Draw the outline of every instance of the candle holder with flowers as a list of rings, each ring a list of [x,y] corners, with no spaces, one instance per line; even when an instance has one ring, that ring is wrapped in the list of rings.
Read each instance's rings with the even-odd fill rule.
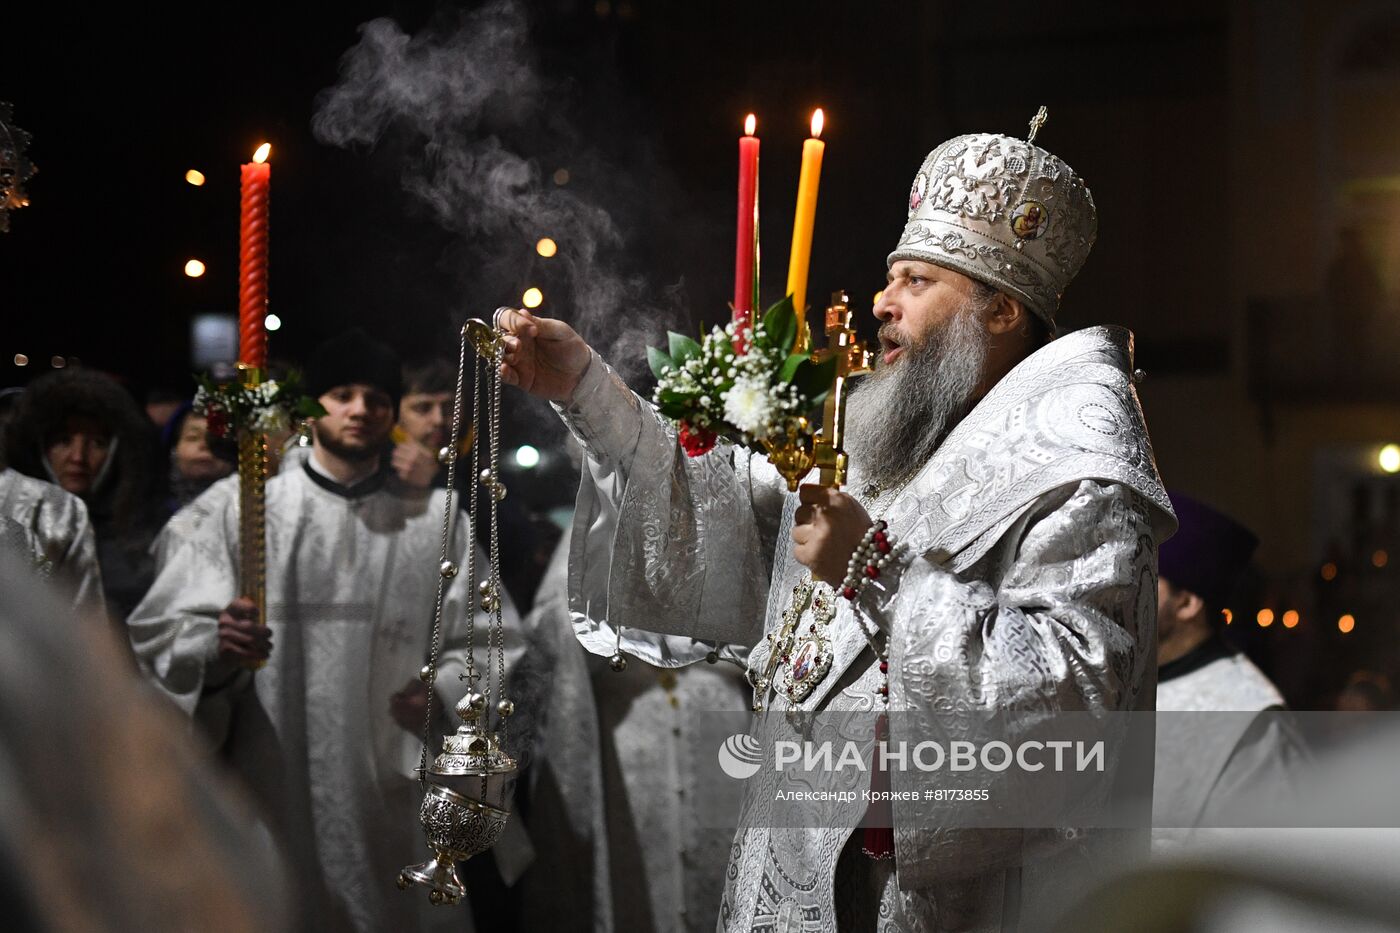
[[[687,456],[707,454],[721,440],[766,454],[794,492],[814,463],[814,446],[821,419],[814,417],[834,385],[838,362],[834,357],[815,358],[800,339],[800,323],[790,295],[767,310],[754,329],[741,320],[717,327],[699,341],[670,332],[667,351],[648,347],[648,360],[658,380],[653,399],[660,413],[678,424],[678,439]]]
[[[209,434],[217,438],[236,436],[243,432],[263,435],[291,431],[299,422],[325,414],[325,410],[317,400],[301,393],[300,375],[292,371],[284,380],[250,383],[241,380],[227,383],[218,383],[203,375],[197,377],[199,384],[193,402],[193,411],[207,419]]]

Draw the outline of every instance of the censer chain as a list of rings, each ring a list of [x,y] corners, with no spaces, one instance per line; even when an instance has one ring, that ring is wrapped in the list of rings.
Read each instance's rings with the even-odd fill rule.
[[[420,786],[426,787],[426,781],[432,732],[433,704],[436,693],[436,680],[441,640],[442,615],[447,587],[450,581],[449,566],[457,454],[460,434],[465,370],[465,358],[467,343],[467,331],[463,328],[459,345],[459,357],[453,407],[453,414],[447,461],[448,472],[441,540],[439,574],[436,595],[427,674],[428,697],[418,775]]]

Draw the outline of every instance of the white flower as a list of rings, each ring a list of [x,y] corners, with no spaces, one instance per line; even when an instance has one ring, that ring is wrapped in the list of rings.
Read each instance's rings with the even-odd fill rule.
[[[737,380],[732,388],[723,395],[725,419],[745,433],[756,436],[764,434],[776,415],[766,382],[746,376]]]
[[[290,418],[287,412],[279,406],[267,406],[256,410],[252,426],[257,433],[273,434],[291,430]]]

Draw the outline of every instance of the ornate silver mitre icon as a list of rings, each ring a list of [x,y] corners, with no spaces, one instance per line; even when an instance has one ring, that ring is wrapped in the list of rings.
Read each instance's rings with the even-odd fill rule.
[[[482,694],[472,691],[460,701],[455,710],[463,722],[455,733],[444,738],[442,750],[427,772],[428,784],[419,815],[432,856],[428,861],[402,869],[396,883],[403,890],[416,883],[429,888],[429,901],[438,906],[458,903],[465,891],[455,865],[489,849],[498,840],[510,815],[508,804],[517,769],[516,761],[502,750],[497,734],[484,727],[486,702]]]
[[[1030,132],[1025,140],[999,134],[978,133],[960,136],[944,142],[928,154],[911,186],[906,227],[887,261],[918,260],[953,269],[1019,299],[1053,331],[1062,294],[1081,269],[1097,236],[1097,214],[1092,195],[1083,178],[1061,159],[1035,143],[1036,136],[1049,117],[1043,106],[1030,123]]]

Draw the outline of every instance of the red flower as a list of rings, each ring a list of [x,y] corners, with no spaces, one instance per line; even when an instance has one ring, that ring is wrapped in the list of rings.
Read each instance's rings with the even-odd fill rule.
[[[208,432],[217,438],[224,438],[228,432],[228,422],[227,413],[221,408],[209,408],[206,415]]]
[[[704,428],[695,428],[683,419],[680,423],[679,440],[682,447],[688,456],[696,457],[708,452],[713,449],[717,441],[717,436],[715,432]]]

